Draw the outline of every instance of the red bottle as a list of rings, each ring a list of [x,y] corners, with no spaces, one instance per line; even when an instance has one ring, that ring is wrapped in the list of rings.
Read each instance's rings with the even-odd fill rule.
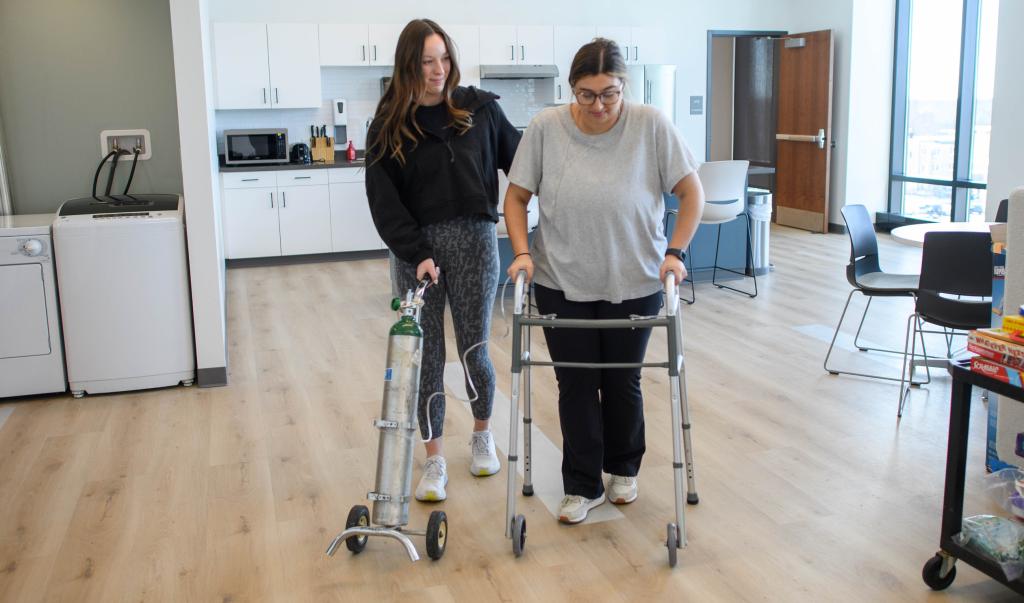
[[[348,140],[348,146],[346,152],[347,161],[352,162],[356,160],[356,150],[351,140]]]

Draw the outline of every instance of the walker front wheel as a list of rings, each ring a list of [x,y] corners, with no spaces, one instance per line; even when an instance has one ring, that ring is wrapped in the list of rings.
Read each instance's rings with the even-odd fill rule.
[[[447,538],[448,526],[446,515],[443,511],[433,511],[429,517],[426,534],[426,543],[427,553],[430,558],[434,560],[439,560],[443,555],[445,551]]]
[[[667,525],[667,534],[666,545],[668,552],[668,561],[671,568],[675,567],[677,563],[678,545],[678,532],[677,527],[672,522]]]
[[[370,521],[370,517],[368,507],[361,505],[356,505],[351,508],[346,521],[346,529],[357,527],[369,527]],[[353,553],[357,554],[364,550],[368,540],[368,536],[363,535],[361,536],[351,536],[346,539],[346,547]]]
[[[513,552],[516,557],[520,557],[522,554],[525,547],[526,535],[526,521],[524,516],[520,514],[513,519],[512,530],[512,540]]]

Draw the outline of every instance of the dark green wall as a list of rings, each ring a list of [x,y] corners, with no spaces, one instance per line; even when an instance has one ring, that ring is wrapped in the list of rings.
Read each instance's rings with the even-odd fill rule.
[[[100,131],[108,129],[149,129],[152,135],[153,159],[140,161],[131,190],[138,192],[180,192],[182,187],[169,10],[168,0],[0,0],[0,111],[15,213],[44,213],[54,211],[64,199],[87,195],[100,157]],[[129,170],[122,161],[116,186],[120,190]]]

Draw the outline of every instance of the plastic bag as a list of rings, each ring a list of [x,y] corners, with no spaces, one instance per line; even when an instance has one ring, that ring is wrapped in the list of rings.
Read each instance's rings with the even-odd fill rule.
[[[984,488],[987,495],[990,499],[1018,520],[1024,521],[1024,472],[1016,468],[1006,468],[984,477]]]
[[[1000,565],[1008,581],[1013,581],[1024,575],[1024,525],[1006,518],[989,515],[979,515],[963,519],[962,531],[954,537],[957,542],[991,559]]]

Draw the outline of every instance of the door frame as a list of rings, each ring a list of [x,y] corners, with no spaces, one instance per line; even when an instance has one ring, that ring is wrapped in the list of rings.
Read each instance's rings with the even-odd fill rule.
[[[704,115],[705,119],[705,159],[710,155],[711,137],[711,127],[710,129],[712,106],[712,67],[713,37],[767,37],[774,38],[788,35],[788,31],[770,30],[708,30],[707,35],[706,66],[706,84],[705,107]]]

